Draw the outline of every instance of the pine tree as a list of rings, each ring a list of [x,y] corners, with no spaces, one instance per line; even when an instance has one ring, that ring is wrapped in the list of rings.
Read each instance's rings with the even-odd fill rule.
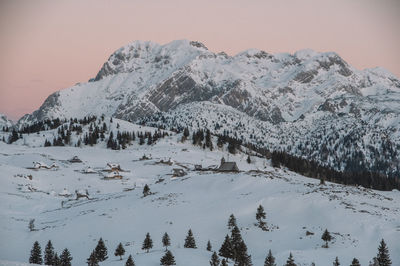
[[[212,250],[212,246],[210,240],[208,240],[206,249],[207,251],[211,251]]]
[[[223,259],[222,258],[221,265],[222,266],[228,266],[227,260]]]
[[[378,248],[378,253],[376,258],[379,266],[388,266],[392,265],[392,263],[389,254],[388,248],[384,240],[385,239],[382,239]]]
[[[235,251],[235,260],[238,266],[251,266],[252,264],[251,257],[247,252],[247,247],[243,240],[242,240],[238,246]]]
[[[334,263],[333,261],[333,266],[340,266],[340,263],[338,257],[336,257]]]
[[[297,266],[294,261],[292,253],[291,252],[286,263],[284,266]]]
[[[148,185],[146,183],[143,189],[143,197],[145,197],[149,195],[150,193],[150,189]]]
[[[114,142],[113,131],[110,131],[109,138],[107,142],[107,148],[108,148],[112,149],[113,147]]]
[[[236,219],[234,215],[232,214],[231,214],[228,221],[228,229],[230,230],[234,228],[236,225],[237,227]]]
[[[237,253],[239,245],[243,242],[239,228],[236,226],[232,228],[231,235],[231,242],[233,247],[234,253]],[[235,258],[236,260],[236,257]]]
[[[31,250],[30,258],[29,259],[29,263],[36,264],[42,264],[43,262],[41,251],[41,249],[40,245],[38,241],[35,241]]]
[[[272,254],[271,250],[270,249],[264,263],[264,266],[276,266],[275,259],[275,258]]]
[[[49,240],[45,248],[44,257],[44,264],[47,265],[53,265],[54,263],[54,257],[55,253],[54,252],[54,248],[52,244],[51,240]]]
[[[63,266],[71,266],[71,262],[73,258],[70,253],[68,249],[66,248],[65,248],[62,253],[60,257],[60,265]]]
[[[225,239],[220,249],[219,250],[219,255],[228,259],[234,259],[234,251],[231,240],[229,236],[230,235],[226,235]]]
[[[234,140],[229,139],[228,146],[228,152],[232,154],[236,154],[236,144],[232,141]]]
[[[246,160],[249,165],[251,162],[250,154],[249,156],[248,154],[247,160]]]
[[[122,260],[122,256],[125,254],[125,250],[122,244],[123,243],[119,243],[119,244],[116,249],[114,255],[116,256],[120,256],[120,260]]]
[[[135,264],[131,255],[130,254],[125,264],[125,266],[135,266]]]
[[[220,148],[222,148],[224,143],[223,140],[222,136],[218,136],[217,142],[217,146]]]
[[[213,148],[212,139],[210,130],[208,128],[206,131],[205,143],[206,147],[208,147],[212,152]]]
[[[361,266],[357,258],[353,258],[352,262],[350,266]]]
[[[189,137],[190,133],[189,134],[189,130],[187,127],[184,129],[183,136],[183,141],[184,141]]]
[[[369,262],[369,266],[379,266],[379,263],[376,257],[375,256],[372,260],[372,261]]]
[[[100,238],[96,247],[95,250],[96,257],[99,262],[105,261],[108,258],[107,253],[107,249],[102,238]]]
[[[139,138],[139,145],[143,145],[145,142],[144,136],[142,134]]]
[[[166,249],[167,252],[168,246],[172,245],[171,244],[169,235],[165,232],[162,238],[162,243],[163,245]]]
[[[266,214],[262,205],[258,205],[260,206],[257,209],[256,215],[256,219],[258,222],[258,226],[264,230],[266,230],[266,222],[262,219],[266,219]]]
[[[323,234],[321,238],[323,240],[326,242],[325,247],[328,248],[328,241],[331,241],[331,236],[327,229],[326,229]]]
[[[190,229],[189,228],[188,234],[185,240],[184,247],[185,248],[197,248],[196,245],[195,240],[193,236],[192,230]]]
[[[93,250],[91,254],[87,260],[87,262],[88,266],[99,266],[99,263],[97,258],[96,255],[95,250],[94,252]]]
[[[216,252],[213,252],[212,257],[211,255],[210,265],[213,266],[219,266],[220,260]]]
[[[172,253],[168,250],[169,251],[166,251],[165,255],[161,258],[160,263],[161,261],[161,265],[166,266],[176,265],[175,259]]]
[[[147,233],[144,241],[142,245],[142,250],[146,250],[147,254],[149,251],[153,246],[153,242],[151,238],[149,233]]]
[[[60,266],[61,264],[59,257],[57,253],[58,252],[55,252],[54,257],[54,262],[53,266]]]

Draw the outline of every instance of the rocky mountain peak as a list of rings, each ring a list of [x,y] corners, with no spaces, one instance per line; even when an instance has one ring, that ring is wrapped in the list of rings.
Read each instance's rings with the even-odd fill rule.
[[[164,45],[149,41],[135,41],[115,51],[104,64],[96,76],[95,81],[103,79],[104,77],[121,73],[129,73],[141,68],[145,64],[161,64],[178,63],[186,58],[190,58],[194,55],[196,56],[207,51],[208,50],[205,45],[197,41],[181,40],[176,40]]]

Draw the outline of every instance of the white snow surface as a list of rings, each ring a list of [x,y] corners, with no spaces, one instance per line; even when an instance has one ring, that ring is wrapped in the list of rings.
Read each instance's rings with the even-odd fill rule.
[[[227,222],[230,213],[235,215],[254,265],[263,265],[268,249],[272,250],[279,266],[285,263],[290,251],[294,256],[297,265],[331,265],[337,255],[342,265],[348,265],[355,256],[364,266],[375,256],[380,241],[383,237],[388,245],[393,265],[400,265],[400,191],[385,192],[330,183],[320,186],[318,180],[307,178],[283,169],[272,168],[268,160],[252,156],[252,164],[247,163],[245,154],[228,155],[226,148],[209,151],[179,141],[182,136],[173,134],[150,146],[134,144],[123,150],[115,151],[104,148],[103,144],[85,148],[63,147],[37,147],[30,139],[11,145],[0,142],[0,265],[14,266],[27,264],[12,261],[27,262],[34,241],[39,241],[43,250],[48,240],[52,240],[58,254],[66,247],[71,251],[74,265],[85,265],[87,259],[100,237],[104,239],[108,249],[109,259],[99,265],[123,265],[130,253],[137,265],[157,266],[164,252],[160,239],[165,231],[170,235],[172,244],[170,248],[178,265],[208,265],[212,253],[205,250],[209,239],[214,249],[218,251],[228,231]],[[237,162],[241,173],[193,172],[194,164],[206,166],[218,164],[223,155],[227,160]],[[85,174],[82,170],[89,166],[96,170],[104,169],[107,162],[119,163],[124,171],[122,180],[103,180],[103,174]],[[255,212],[260,203],[264,206],[271,231],[266,232],[255,226]],[[183,244],[189,227],[193,231],[198,249],[184,249]],[[34,161],[40,161],[48,165],[55,163],[60,167],[55,170],[40,170],[28,169]],[[154,247],[148,254],[140,249],[147,231],[154,241]],[[326,228],[332,233],[333,239],[329,248],[322,248],[321,235]],[[120,241],[125,247],[126,253],[121,261],[112,254]],[[88,189],[90,199],[83,198],[76,200],[74,195],[68,197],[69,192]],[[171,179],[173,168],[184,168],[189,173],[184,177]],[[143,198],[142,189],[145,184],[150,185],[151,195]],[[84,163],[74,164],[67,161],[76,154]],[[35,219],[35,231],[29,232],[28,225],[30,219]],[[157,163],[170,157],[173,165]],[[151,160],[139,160],[144,154],[152,156]],[[29,174],[33,176],[32,180],[17,176]],[[314,235],[306,236],[306,231],[311,231]]]

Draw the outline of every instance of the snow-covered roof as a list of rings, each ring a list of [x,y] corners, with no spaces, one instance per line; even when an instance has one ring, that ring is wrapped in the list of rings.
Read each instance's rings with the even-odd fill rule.
[[[46,164],[42,162],[33,162],[34,168],[48,168],[50,167]]]
[[[72,195],[65,187],[62,192],[59,193],[60,196],[68,196]]]
[[[120,168],[120,165],[117,163],[107,163],[107,166],[111,168]]]
[[[90,167],[88,167],[83,171],[86,173],[95,173],[96,171]]]
[[[110,173],[107,175],[108,178],[119,177],[121,176],[119,172],[118,171],[114,171]]]

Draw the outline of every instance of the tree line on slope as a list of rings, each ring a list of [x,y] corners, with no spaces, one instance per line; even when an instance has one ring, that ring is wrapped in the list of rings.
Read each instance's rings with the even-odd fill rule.
[[[384,175],[380,169],[385,167],[385,162],[379,163],[373,167],[376,171],[370,171],[367,167],[363,166],[363,159],[359,152],[347,159],[346,168],[341,172],[330,167],[324,166],[319,162],[290,154],[284,151],[271,151],[264,147],[243,140],[235,135],[233,138],[228,130],[224,130],[222,134],[213,134],[208,128],[204,129],[193,130],[192,135],[192,144],[198,146],[212,150],[214,149],[212,136],[217,136],[217,147],[221,148],[228,143],[228,152],[235,154],[243,146],[260,154],[267,158],[271,158],[272,165],[275,167],[285,166],[290,170],[296,172],[305,176],[347,185],[360,185],[364,187],[380,190],[389,190],[396,189],[400,190],[400,173],[392,173],[389,175]],[[107,148],[116,150],[120,149],[124,149],[134,141],[137,135],[139,145],[147,144],[151,145],[159,139],[169,135],[164,131],[159,130],[151,134],[151,132],[118,132],[115,138],[111,130],[108,139],[105,140],[105,134],[107,127],[103,116],[99,119],[95,116],[89,116],[82,119],[70,119],[67,126],[67,120],[54,119],[36,122],[19,130],[13,129],[9,137],[8,143],[11,143],[19,139],[23,133],[34,133],[43,130],[58,128],[58,137],[53,139],[53,143],[46,139],[44,146],[59,146],[70,145],[70,141],[71,135],[74,131],[78,134],[82,133],[82,126],[90,124],[89,131],[83,136],[83,140],[79,139],[76,146],[87,145],[95,145],[100,140],[107,141]],[[177,132],[183,132],[182,141],[188,140],[190,133],[188,127],[184,128],[170,128]],[[2,130],[9,131],[9,127]],[[109,122],[112,123],[112,117]]]
[[[285,167],[292,171],[307,177],[315,178],[346,185],[359,185],[364,187],[378,190],[389,191],[395,189],[400,190],[400,176],[387,176],[381,173],[368,171],[364,168],[360,169],[349,168],[343,171],[338,171],[314,161],[304,158],[292,155],[283,151],[271,151],[263,147],[246,142],[236,137],[231,137],[227,131],[224,131],[223,134],[213,134],[207,129],[199,129],[192,132],[192,144],[212,150],[213,148],[212,141],[210,141],[212,135],[217,136],[217,147],[221,148],[227,144],[228,153],[235,154],[243,147],[255,152],[266,158],[271,159],[272,167]],[[190,135],[189,128],[183,129],[183,142]]]
[[[57,129],[57,132],[52,141],[45,138],[44,147],[55,146],[67,146],[72,145],[71,141],[71,137],[73,133],[80,137],[75,145],[77,147],[81,147],[81,145],[87,145],[91,146],[95,145],[101,141],[106,141],[106,147],[115,150],[124,149],[138,138],[138,144],[141,145],[146,144],[151,145],[161,138],[168,136],[168,133],[159,129],[153,133],[149,132],[119,131],[120,125],[116,124],[117,132],[115,137],[113,131],[108,129],[103,115],[99,120],[96,116],[89,116],[82,119],[72,118],[69,120],[63,120],[57,119],[41,121],[33,123],[18,130],[14,127],[8,138],[7,143],[10,144],[23,137],[22,134],[26,134],[37,133],[46,130]],[[88,132],[83,134],[83,126],[89,125]],[[8,132],[10,128],[4,128],[3,131]],[[111,117],[109,123],[113,124],[113,120]],[[6,142],[4,136],[2,141]],[[108,132],[108,137],[105,136]]]
[[[227,225],[230,234],[227,234],[218,252],[212,250],[212,246],[210,241],[207,242],[206,250],[212,252],[211,258],[209,262],[211,266],[227,266],[230,260],[237,266],[252,266],[252,260],[247,251],[247,247],[241,235],[235,216],[232,213],[229,217]],[[51,241],[49,239],[44,252],[44,260],[42,256],[40,244],[36,241],[33,246],[30,255],[29,262],[33,264],[41,264],[57,266],[71,266],[72,257],[68,249],[64,249],[59,258],[55,251]],[[101,237],[96,246],[86,261],[89,266],[97,266],[108,259],[108,250],[103,239]],[[378,248],[377,256],[373,258],[369,265],[372,266],[391,266],[391,261],[388,248],[384,240],[382,239]],[[160,260],[160,265],[167,266],[176,265],[175,258],[172,253],[168,248],[171,244],[171,239],[166,231],[161,240],[163,248],[165,246],[165,253]],[[266,220],[266,214],[261,204],[257,209],[255,217],[257,222],[255,225],[265,231],[268,231]],[[196,249],[197,247],[195,238],[190,228],[184,241],[184,248]],[[148,253],[153,247],[153,241],[149,233],[146,233],[141,249]],[[264,266],[276,266],[275,258],[272,254],[271,250],[269,250],[265,259]],[[115,250],[114,255],[122,260],[122,255],[124,257],[126,250],[120,241]],[[322,234],[321,239],[326,243],[321,247],[328,248],[328,242],[333,239],[327,229]],[[295,260],[291,252],[284,266],[296,266]],[[125,266],[134,266],[135,263],[131,254],[125,262]],[[357,258],[353,258],[350,266],[361,266]],[[335,266],[340,266],[339,258],[337,256],[332,264]],[[223,258],[221,261],[219,255]]]
[[[278,148],[273,142],[266,140],[269,138],[268,131],[261,128],[246,128],[246,123],[239,121],[235,123],[231,118],[231,129],[225,131],[221,134],[221,126],[218,121],[221,119],[223,124],[228,122],[228,118],[222,118],[225,114],[218,114],[219,119],[209,121],[202,118],[198,120],[194,117],[189,116],[189,120],[184,120],[180,121],[179,117],[165,115],[164,113],[159,113],[142,119],[140,123],[144,125],[169,127],[182,131],[185,127],[189,127],[195,130],[199,128],[213,128],[215,135],[223,135],[227,132],[235,138],[251,144],[272,150],[282,151],[295,156],[305,158],[309,161],[318,161],[321,165],[325,165],[338,171],[353,172],[371,172],[375,175],[380,174],[394,178],[400,178],[400,168],[399,159],[400,144],[394,142],[388,136],[393,132],[387,131],[380,132],[377,127],[372,128],[370,132],[362,125],[327,124],[319,130],[311,130],[307,133],[299,138],[293,139],[292,134],[274,135],[272,137],[277,139]],[[272,149],[271,146],[277,147]]]

